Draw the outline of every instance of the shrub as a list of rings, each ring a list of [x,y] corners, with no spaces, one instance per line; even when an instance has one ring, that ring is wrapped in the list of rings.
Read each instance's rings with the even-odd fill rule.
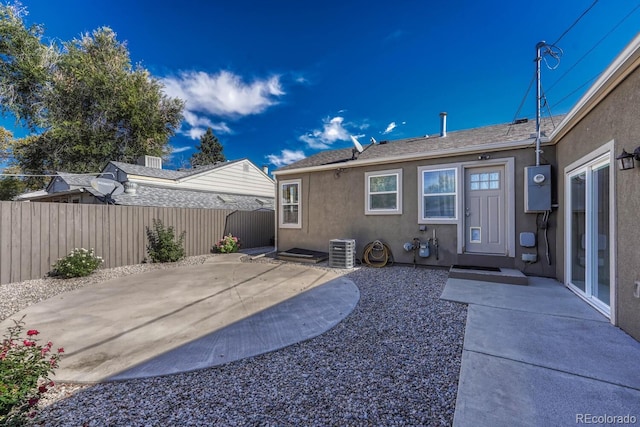
[[[214,252],[225,253],[232,253],[237,252],[240,248],[240,242],[238,238],[233,236],[230,232],[230,234],[222,238],[219,242],[214,245]]]
[[[92,273],[103,263],[103,259],[100,257],[95,255],[93,249],[76,248],[65,257],[60,259],[52,266],[53,270],[50,274],[56,276],[60,276],[64,278],[68,278],[88,276]]]
[[[149,242],[147,248],[151,261],[155,263],[174,262],[184,258],[185,254],[185,250],[183,245],[186,232],[182,232],[177,240],[176,239],[173,227],[165,228],[161,220],[157,219],[153,219],[153,228],[146,226],[146,233]]]
[[[28,417],[33,418],[36,414],[38,401],[54,384],[49,377],[58,366],[59,360],[65,350],[61,347],[56,351],[52,350],[53,345],[50,341],[42,346],[35,337],[40,333],[36,330],[30,330],[23,336],[24,325],[23,318],[18,321],[14,320],[15,325],[9,328],[0,345],[0,425],[23,425]]]

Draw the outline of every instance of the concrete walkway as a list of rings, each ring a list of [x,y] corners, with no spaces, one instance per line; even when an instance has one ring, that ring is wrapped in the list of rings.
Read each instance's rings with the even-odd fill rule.
[[[60,295],[29,307],[11,318],[20,318],[24,313],[27,328],[39,330],[43,338],[65,348],[65,355],[53,379],[63,382],[94,382],[154,376],[194,370],[217,365],[274,350],[319,335],[334,326],[351,312],[359,299],[359,290],[350,280],[340,277],[340,273],[291,264],[249,263],[240,262],[241,254],[215,256],[201,265],[158,270],[111,280]],[[4,328],[12,323],[8,318],[0,327]]]
[[[587,424],[608,425],[625,420],[611,417],[627,417],[628,422],[640,424],[640,343],[610,324],[608,320],[555,280],[530,277],[530,286],[518,286],[449,278],[441,299],[465,303],[469,305],[455,415],[454,426],[553,426]]]

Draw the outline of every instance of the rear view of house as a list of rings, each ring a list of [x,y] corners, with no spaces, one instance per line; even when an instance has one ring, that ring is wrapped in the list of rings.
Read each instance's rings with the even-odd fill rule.
[[[537,159],[535,124],[526,120],[475,129],[451,132],[446,129],[446,114],[442,114],[442,127],[436,135],[380,143],[368,146],[322,152],[275,171],[276,183],[277,248],[282,251],[294,247],[326,252],[332,239],[356,239],[358,258],[368,242],[380,240],[389,246],[396,262],[433,266],[508,267],[532,275],[554,277],[632,336],[640,340],[640,252],[634,246],[640,239],[637,217],[640,207],[640,34],[620,54],[566,116],[548,118],[541,123],[541,151]],[[411,248],[417,244],[425,249],[417,256]]]

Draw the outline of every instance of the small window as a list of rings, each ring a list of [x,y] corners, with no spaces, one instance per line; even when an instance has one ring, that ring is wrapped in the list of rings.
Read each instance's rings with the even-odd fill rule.
[[[369,172],[365,173],[366,199],[365,214],[402,214],[402,169],[373,172]]]
[[[447,169],[431,169],[419,168],[420,176],[420,189],[421,193],[420,218],[422,221],[429,220],[453,220],[457,219],[457,200],[458,176],[457,169],[453,168]]]
[[[500,172],[492,172],[490,173],[476,173],[470,174],[470,190],[487,190],[500,189]]]
[[[300,198],[301,180],[290,180],[280,182],[280,212],[279,219],[280,227],[285,228],[301,228],[301,213]]]

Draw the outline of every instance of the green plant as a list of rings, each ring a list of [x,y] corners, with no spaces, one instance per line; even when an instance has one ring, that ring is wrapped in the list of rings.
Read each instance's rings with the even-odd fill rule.
[[[87,276],[94,272],[103,262],[103,260],[100,256],[96,256],[93,249],[76,248],[63,258],[61,258],[52,266],[53,270],[50,274],[54,276],[60,276],[64,278],[80,277]]]
[[[23,425],[28,417],[33,418],[36,414],[38,401],[54,384],[49,377],[57,367],[64,349],[59,347],[56,352],[52,350],[53,345],[50,341],[42,346],[35,337],[40,333],[36,330],[27,330],[26,336],[22,336],[24,328],[23,318],[18,321],[14,320],[15,325],[8,328],[0,345],[0,426]]]
[[[237,252],[240,248],[240,242],[238,238],[233,236],[230,232],[230,234],[222,238],[219,242],[214,245],[214,252],[225,253],[232,253]]]
[[[183,245],[186,233],[186,231],[182,232],[176,241],[174,229],[172,226],[165,228],[161,220],[157,219],[153,219],[153,227],[146,226],[146,231],[148,242],[147,248],[151,261],[155,263],[174,262],[184,258],[185,254],[185,250]]]

